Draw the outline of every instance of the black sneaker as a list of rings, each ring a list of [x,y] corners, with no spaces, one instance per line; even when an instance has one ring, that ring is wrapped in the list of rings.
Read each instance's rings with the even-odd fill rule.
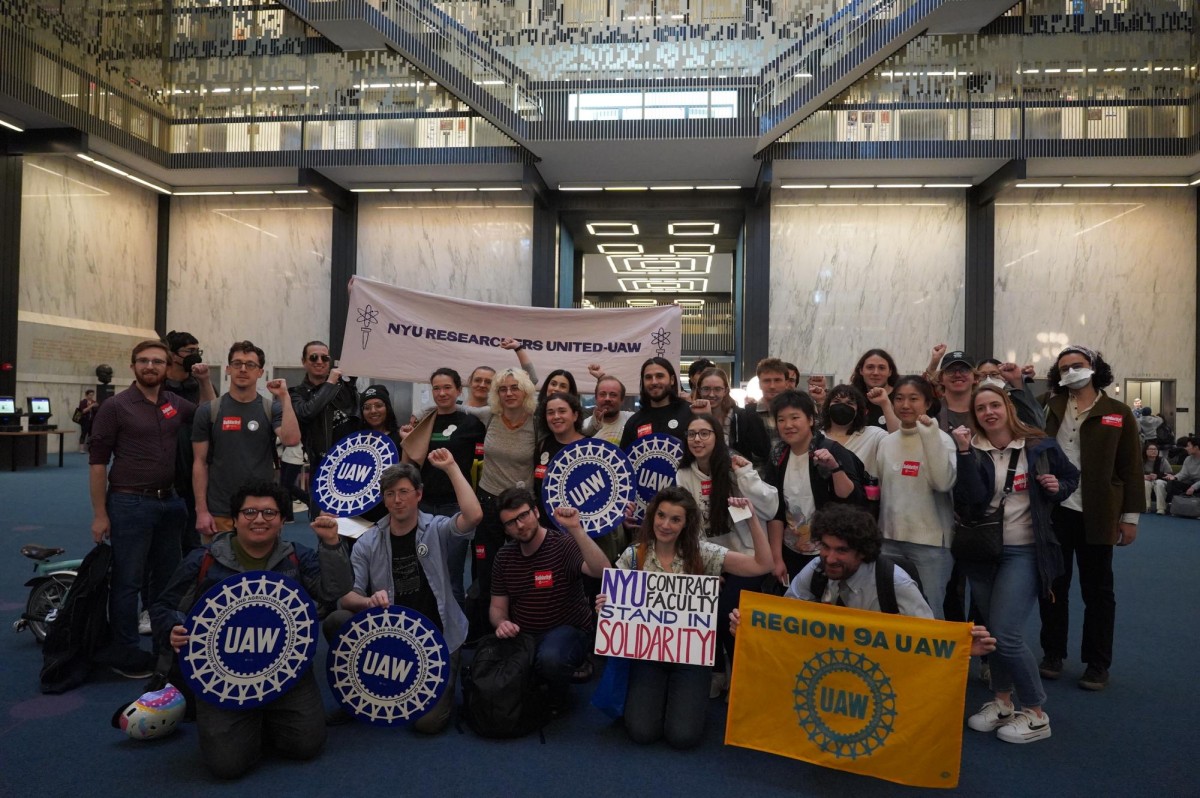
[[[131,679],[148,679],[154,674],[157,658],[149,652],[135,649],[118,658],[113,656],[107,663],[113,673]]]
[[[1060,678],[1063,670],[1063,660],[1060,658],[1045,656],[1039,665],[1039,671],[1042,678],[1049,680],[1056,680]]]
[[[124,665],[113,665],[109,667],[113,673],[126,678],[137,680],[150,678],[154,672],[153,668],[145,668],[122,664]]]
[[[1100,691],[1107,687],[1109,680],[1109,672],[1104,668],[1092,665],[1088,665],[1078,683],[1080,688],[1091,691]]]

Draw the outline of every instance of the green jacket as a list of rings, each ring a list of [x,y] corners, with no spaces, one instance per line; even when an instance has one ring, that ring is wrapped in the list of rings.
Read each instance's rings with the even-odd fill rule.
[[[1080,487],[1087,542],[1091,544],[1115,545],[1118,539],[1118,524],[1122,513],[1141,513],[1147,510],[1141,462],[1141,444],[1138,424],[1128,406],[1102,393],[1080,427]],[[1046,406],[1046,433],[1056,437],[1067,410],[1068,394],[1050,396]]]

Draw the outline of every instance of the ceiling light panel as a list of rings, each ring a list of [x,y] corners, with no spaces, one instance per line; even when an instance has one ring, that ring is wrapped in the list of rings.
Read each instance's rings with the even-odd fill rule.
[[[590,222],[586,224],[587,231],[594,236],[601,237],[609,236],[620,237],[634,236],[639,235],[639,229],[637,224],[633,222]]]
[[[659,274],[666,272],[676,275],[682,274],[695,275],[710,274],[712,266],[712,255],[679,256],[652,254],[650,255],[608,256],[607,260],[612,271],[617,274]]]
[[[680,255],[714,254],[715,250],[715,244],[687,243],[674,243],[669,246],[671,254]]]
[[[618,278],[623,291],[631,293],[707,293],[708,280],[704,278],[689,278],[656,277],[652,278]]]
[[[610,243],[597,245],[597,249],[601,254],[614,255],[640,255],[644,253],[643,245],[635,243]]]
[[[711,221],[703,222],[672,222],[668,224],[668,231],[670,235],[681,236],[713,236],[718,234],[720,227],[719,222]]]

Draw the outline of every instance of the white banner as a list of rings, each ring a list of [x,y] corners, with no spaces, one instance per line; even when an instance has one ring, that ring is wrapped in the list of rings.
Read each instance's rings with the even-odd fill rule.
[[[350,300],[339,368],[347,375],[424,382],[435,369],[446,366],[457,369],[464,377],[479,364],[499,369],[518,366],[516,354],[500,348],[501,338],[510,337],[522,341],[540,379],[559,367],[573,373],[582,393],[594,388],[587,373],[588,363],[599,363],[605,372],[619,377],[632,395],[638,393],[641,364],[649,357],[662,356],[678,367],[681,351],[681,309],[674,305],[651,308],[611,309],[554,309],[508,306],[458,299],[398,287],[356,276],[350,283]]]
[[[608,568],[603,571],[601,593],[607,598],[599,610],[594,654],[666,662],[712,666],[715,658],[717,605],[720,583],[718,576],[679,574]]]

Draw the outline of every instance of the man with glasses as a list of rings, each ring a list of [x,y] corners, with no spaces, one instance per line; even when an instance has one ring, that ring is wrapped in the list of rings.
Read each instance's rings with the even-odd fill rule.
[[[489,619],[498,638],[511,638],[523,633],[536,637],[535,673],[548,685],[551,710],[556,713],[564,708],[571,677],[583,664],[591,648],[593,612],[583,587],[582,574],[599,579],[611,562],[583,529],[576,509],[559,507],[553,518],[566,532],[541,527],[533,494],[524,487],[513,487],[502,492],[497,499],[498,516],[510,540],[496,555],[492,573]]]
[[[265,363],[264,351],[248,340],[233,343],[227,355],[227,373],[230,379],[230,390],[220,397],[198,407],[192,427],[193,463],[193,486],[196,503],[196,528],[205,544],[218,532],[233,531],[233,521],[230,500],[237,488],[250,481],[271,481],[274,475],[276,434],[286,447],[300,443],[300,431],[285,381],[277,378],[266,383],[266,387],[274,397],[273,401],[258,393],[257,385]]]
[[[138,645],[138,597],[145,581],[147,585],[147,607],[160,595],[181,558],[180,540],[188,517],[185,503],[175,492],[177,444],[181,431],[191,424],[197,405],[163,388],[171,355],[164,342],[148,340],[134,346],[131,357],[132,385],[102,404],[96,413],[89,452],[89,484],[93,515],[91,530],[95,543],[110,540],[113,556],[109,608],[111,644],[99,659],[128,678],[145,678],[153,672],[154,658]]]
[[[321,459],[333,443],[334,429],[356,415],[358,400],[355,377],[343,378],[341,370],[333,367],[328,347],[323,341],[309,341],[302,350],[303,367],[306,373],[305,380],[290,389],[292,405],[301,430],[303,445],[310,469],[316,470]],[[315,518],[318,511],[315,505],[315,491],[309,491],[309,518]]]
[[[267,570],[295,579],[316,602],[331,602],[350,588],[351,570],[345,546],[339,539],[336,519],[327,516],[316,519],[311,526],[319,540],[317,550],[281,539],[283,520],[281,509],[291,500],[283,487],[270,481],[245,484],[232,495],[230,511],[234,518],[233,532],[218,535],[209,548],[195,550],[181,563],[152,609],[154,639],[165,651],[168,646],[178,652],[189,643],[187,617],[196,601],[218,582],[244,572]],[[266,705],[251,709],[227,709],[205,701],[196,701],[196,723],[202,758],[209,770],[219,778],[231,779],[241,776],[259,760],[268,746],[285,759],[307,760],[319,755],[326,739],[323,701],[314,670],[309,668],[288,691]]]
[[[416,732],[431,734],[442,732],[450,720],[460,659],[460,648],[467,636],[467,619],[452,593],[449,563],[455,537],[470,537],[484,515],[470,483],[447,448],[431,450],[425,461],[445,474],[453,487],[459,511],[450,516],[433,515],[419,510],[423,494],[421,470],[409,462],[387,467],[379,479],[388,515],[364,532],[352,548],[353,587],[340,597],[341,609],[330,614],[323,623],[323,635],[332,644],[339,630],[354,614],[375,607],[402,606],[423,614],[442,632],[451,653],[451,677],[446,690],[434,708],[414,723]],[[329,717],[331,725],[349,720],[348,714],[339,710]]]

